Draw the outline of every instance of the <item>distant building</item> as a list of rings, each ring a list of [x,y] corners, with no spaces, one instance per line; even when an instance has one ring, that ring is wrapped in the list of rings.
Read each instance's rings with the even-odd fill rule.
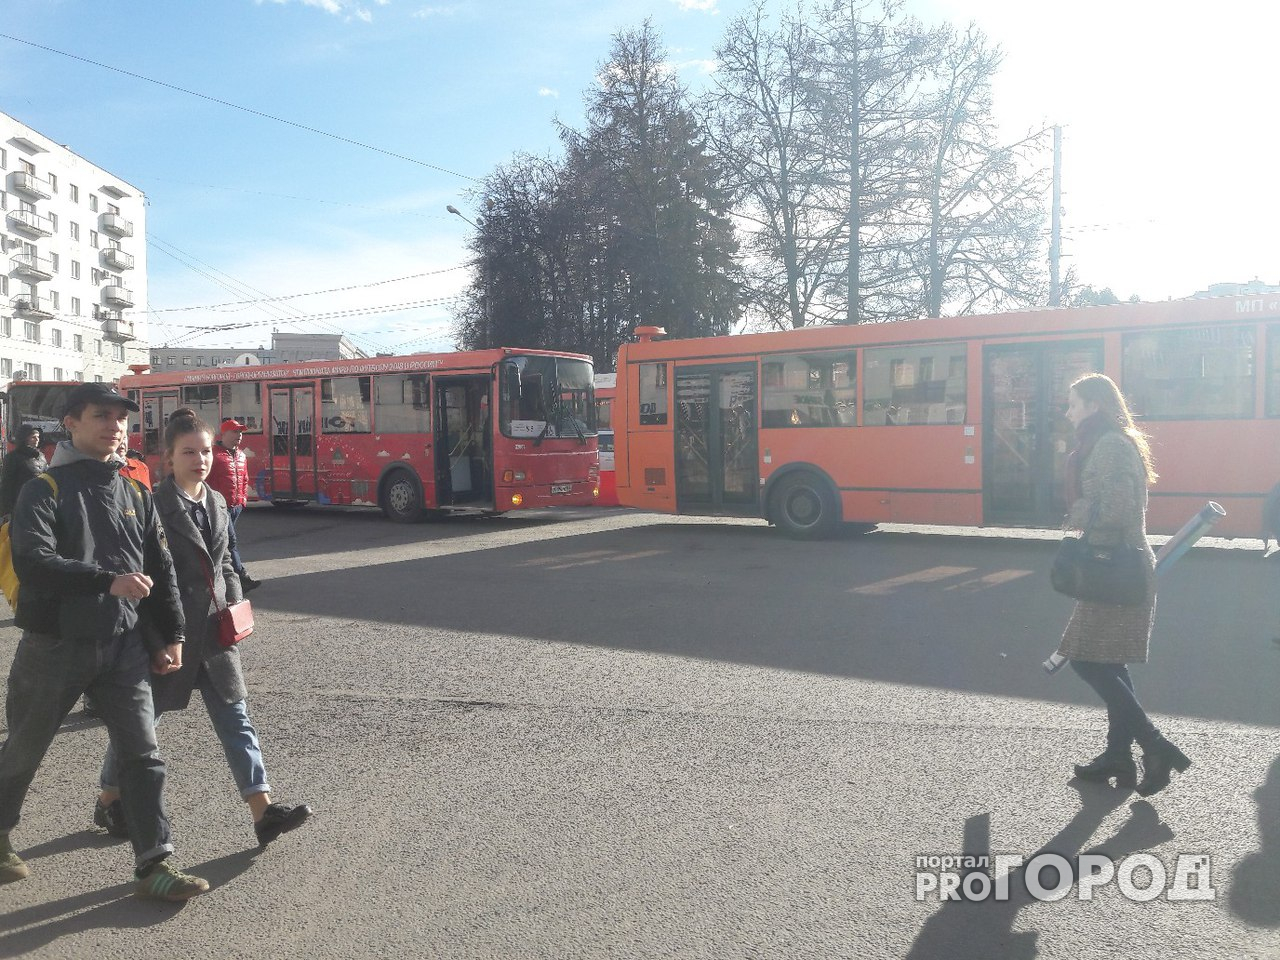
[[[270,350],[261,346],[256,348],[154,347],[150,350],[151,372],[172,372],[190,368],[252,364],[290,363],[312,360],[328,360],[362,358],[368,355],[352,344],[341,334],[311,334],[273,333]]]
[[[1247,296],[1264,295],[1280,293],[1280,285],[1268,284],[1256,279],[1246,283],[1225,283],[1211,284],[1206,290],[1193,293],[1190,298],[1205,298],[1235,296]]]
[[[128,364],[146,362],[146,314],[133,312],[147,303],[144,194],[138,188],[94,164],[10,116],[0,113],[0,390],[20,371],[29,379],[111,381],[128,372]]]

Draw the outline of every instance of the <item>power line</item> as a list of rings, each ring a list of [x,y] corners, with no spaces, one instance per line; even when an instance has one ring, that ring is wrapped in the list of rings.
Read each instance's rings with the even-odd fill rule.
[[[0,37],[137,79],[263,118],[408,162],[430,169],[477,183],[478,178],[359,141],[217,98],[80,56],[10,35],[0,33]]]

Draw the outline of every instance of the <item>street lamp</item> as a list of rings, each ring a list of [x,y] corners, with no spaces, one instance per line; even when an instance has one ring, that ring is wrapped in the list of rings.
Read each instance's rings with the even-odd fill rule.
[[[482,283],[482,294],[484,302],[484,329],[481,347],[491,347],[492,327],[490,309],[490,280],[487,260],[487,256],[481,256],[480,267]],[[470,225],[479,233],[481,228],[474,222],[461,213],[454,205],[450,204],[446,206],[447,212],[458,217]],[[481,242],[483,250],[483,236]]]

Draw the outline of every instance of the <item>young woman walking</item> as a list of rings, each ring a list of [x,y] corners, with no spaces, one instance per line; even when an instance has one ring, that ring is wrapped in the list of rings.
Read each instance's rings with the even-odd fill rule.
[[[164,435],[169,476],[154,488],[154,501],[172,554],[186,619],[186,639],[181,671],[152,679],[156,719],[164,712],[186,709],[195,690],[199,690],[241,796],[248,804],[259,846],[265,846],[280,835],[301,825],[312,812],[306,804],[292,806],[272,801],[258,736],[249,716],[238,647],[221,647],[212,617],[217,610],[242,599],[241,581],[233,569],[228,545],[229,515],[223,497],[205,483],[213,458],[211,429],[189,412],[171,417]],[[128,836],[119,801],[114,754],[109,746],[102,770],[101,791],[94,813],[94,822],[116,836]]]
[[[1073,767],[1078,778],[1096,781],[1116,780],[1118,786],[1134,787],[1144,797],[1168,787],[1172,771],[1186,771],[1191,761],[1155,727],[1136,698],[1127,664],[1146,662],[1155,606],[1154,576],[1152,572],[1145,599],[1132,607],[1077,601],[1058,651],[1106,703],[1108,720],[1106,750],[1092,761]],[[1069,391],[1067,416],[1076,429],[1076,446],[1067,458],[1066,489],[1070,508],[1065,527],[1085,531],[1090,542],[1099,546],[1125,546],[1142,548],[1153,571],[1154,557],[1146,539],[1147,487],[1157,479],[1146,437],[1135,426],[1127,404],[1116,384],[1103,374],[1088,374],[1074,382]],[[1143,777],[1139,782],[1131,748],[1135,741],[1143,750]]]

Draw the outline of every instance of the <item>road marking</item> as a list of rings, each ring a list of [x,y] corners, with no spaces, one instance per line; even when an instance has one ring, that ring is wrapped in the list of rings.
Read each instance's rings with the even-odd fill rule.
[[[939,566],[853,588],[848,592],[864,595],[887,595],[902,587],[914,584],[935,582],[972,572],[977,568],[953,566]]]

